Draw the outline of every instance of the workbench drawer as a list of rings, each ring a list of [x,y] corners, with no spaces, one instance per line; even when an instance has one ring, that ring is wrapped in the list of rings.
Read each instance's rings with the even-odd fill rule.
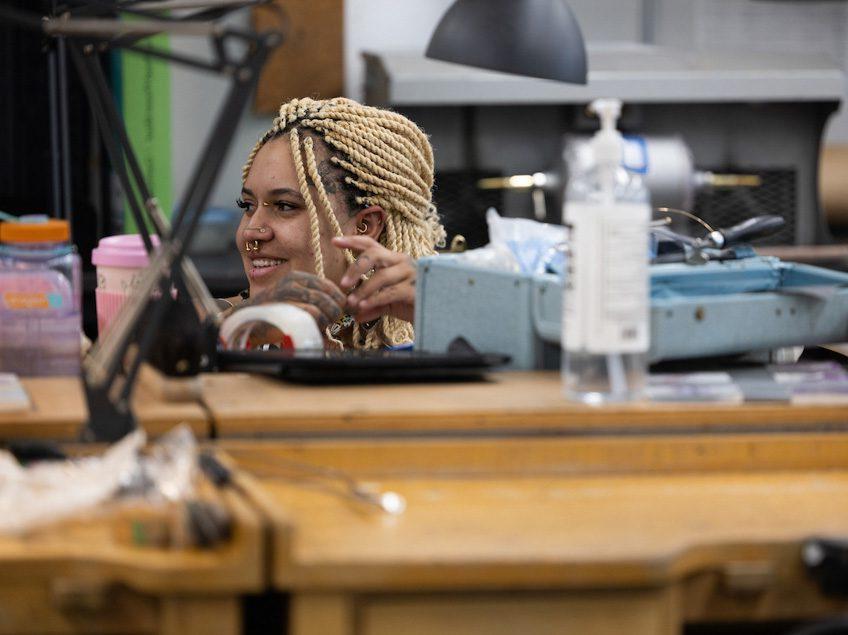
[[[38,580],[0,583],[0,635],[103,633],[157,633],[160,616],[160,603],[156,598],[139,594],[126,588],[105,586],[67,578],[44,579]]]
[[[220,492],[222,504],[230,511],[233,521],[231,539],[213,548],[163,548],[126,544],[115,530],[115,518],[111,516],[73,521],[35,531],[23,537],[0,536],[0,634],[117,634],[158,633],[164,635],[237,635],[241,628],[240,596],[263,590],[265,585],[263,527],[257,512],[235,492],[226,489]]]

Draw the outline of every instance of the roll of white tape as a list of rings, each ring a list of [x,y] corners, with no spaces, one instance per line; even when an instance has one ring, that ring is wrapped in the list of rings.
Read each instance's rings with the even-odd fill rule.
[[[240,309],[234,312],[222,322],[219,333],[226,349],[246,349],[252,330],[259,325],[269,325],[279,330],[283,335],[280,347],[295,350],[324,349],[323,338],[313,317],[305,310],[288,303],[270,303]]]

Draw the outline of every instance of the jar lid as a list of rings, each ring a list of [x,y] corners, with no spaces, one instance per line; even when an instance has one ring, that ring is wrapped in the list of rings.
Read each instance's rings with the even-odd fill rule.
[[[8,222],[0,223],[0,243],[28,243],[51,242],[67,242],[70,238],[70,230],[68,221],[57,219],[39,219],[32,222]]]
[[[133,268],[142,268],[148,266],[149,258],[140,234],[127,234],[111,236],[100,239],[96,248],[92,252],[92,264],[99,266],[107,266]],[[151,240],[155,248],[159,246],[159,236],[152,235]]]

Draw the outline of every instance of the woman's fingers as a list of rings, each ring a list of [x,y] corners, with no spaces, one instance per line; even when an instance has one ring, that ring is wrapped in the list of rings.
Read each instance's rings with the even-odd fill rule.
[[[350,265],[339,283],[343,289],[354,288],[361,279],[361,284],[352,290],[347,299],[347,306],[355,315],[358,322],[368,321],[387,314],[411,322],[414,316],[415,288],[416,269],[414,261],[406,254],[391,251],[371,238],[363,236],[348,236],[334,239],[333,243],[338,247],[356,250],[361,252],[355,262]]]
[[[357,235],[350,235],[346,236],[333,237],[332,241],[335,246],[341,248],[345,248],[357,251],[364,251],[372,247],[381,245],[377,241],[369,236]]]
[[[321,333],[334,322],[342,312],[327,313],[327,306],[322,307],[314,302],[309,303],[292,301],[287,302],[304,310],[310,314],[316,322]]]
[[[359,322],[368,322],[382,315],[391,315],[410,322],[414,319],[414,287],[402,282],[401,284],[381,288],[380,292],[359,303],[355,318]]]
[[[386,314],[411,322],[414,318],[415,288],[415,270],[410,267],[397,266],[381,270],[368,282],[373,284],[362,292],[358,289],[348,300],[348,305],[353,312],[357,321],[362,322],[371,320]]]
[[[333,242],[337,247],[354,249],[361,252],[354,263],[349,266],[340,281],[341,288],[348,289],[356,285],[359,280],[371,270],[385,268],[398,263],[407,256],[389,250],[369,237],[356,236],[352,237],[334,238]]]
[[[323,292],[333,299],[337,303],[342,307],[346,300],[346,296],[336,284],[326,278],[322,278],[313,274],[302,272],[292,272],[285,278],[289,278],[292,284],[300,284],[308,288]]]
[[[324,292],[312,289],[308,289],[306,294],[301,296],[294,296],[284,301],[304,307],[316,320],[319,326],[322,331],[342,315],[343,311],[342,306],[340,305]]]
[[[322,329],[326,327],[341,315],[345,299],[341,294],[341,302],[325,291],[323,285],[316,285],[309,282],[309,286],[299,281],[294,280],[289,284],[279,289],[279,293],[274,296],[274,301],[296,304],[308,309]]]
[[[356,313],[353,317],[358,323],[363,324],[370,322],[383,316],[386,312],[381,308],[376,309],[372,309],[367,311],[363,311]]]
[[[291,272],[277,282],[270,288],[263,291],[249,300],[249,304],[260,304],[274,302],[285,302],[294,304],[306,310],[315,319],[322,331],[331,324],[343,314],[343,308],[346,302],[346,297],[334,283],[310,273],[302,272]]]
[[[413,277],[416,271],[411,267],[405,267],[400,265],[377,270],[370,278],[364,281],[361,285],[348,295],[347,300],[347,306],[355,311],[358,304],[362,301],[373,299],[372,297],[380,293],[384,288],[398,284]]]
[[[337,285],[326,279],[310,273],[294,271],[284,276],[271,287],[263,290],[249,299],[250,304],[259,304],[285,301],[293,293],[293,289],[300,287],[324,292],[340,305],[344,305],[346,298]]]

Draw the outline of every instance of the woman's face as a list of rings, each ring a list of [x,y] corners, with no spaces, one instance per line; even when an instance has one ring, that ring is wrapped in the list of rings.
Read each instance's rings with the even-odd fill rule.
[[[260,148],[255,157],[243,187],[240,204],[244,212],[237,231],[236,240],[249,282],[251,295],[270,288],[291,270],[315,273],[315,254],[312,248],[309,213],[300,191],[288,136],[281,136],[270,141]],[[355,226],[355,218],[350,217],[343,195],[338,190],[338,183],[326,174],[333,174],[336,168],[329,163],[324,144],[316,140],[314,147],[319,172],[339,223],[344,235],[352,233]],[[337,284],[347,267],[342,251],[332,246],[330,241],[334,234],[323,210],[315,188],[310,184],[309,189],[318,211],[325,277]],[[246,242],[253,246],[253,241],[258,241],[259,250],[245,251]]]

